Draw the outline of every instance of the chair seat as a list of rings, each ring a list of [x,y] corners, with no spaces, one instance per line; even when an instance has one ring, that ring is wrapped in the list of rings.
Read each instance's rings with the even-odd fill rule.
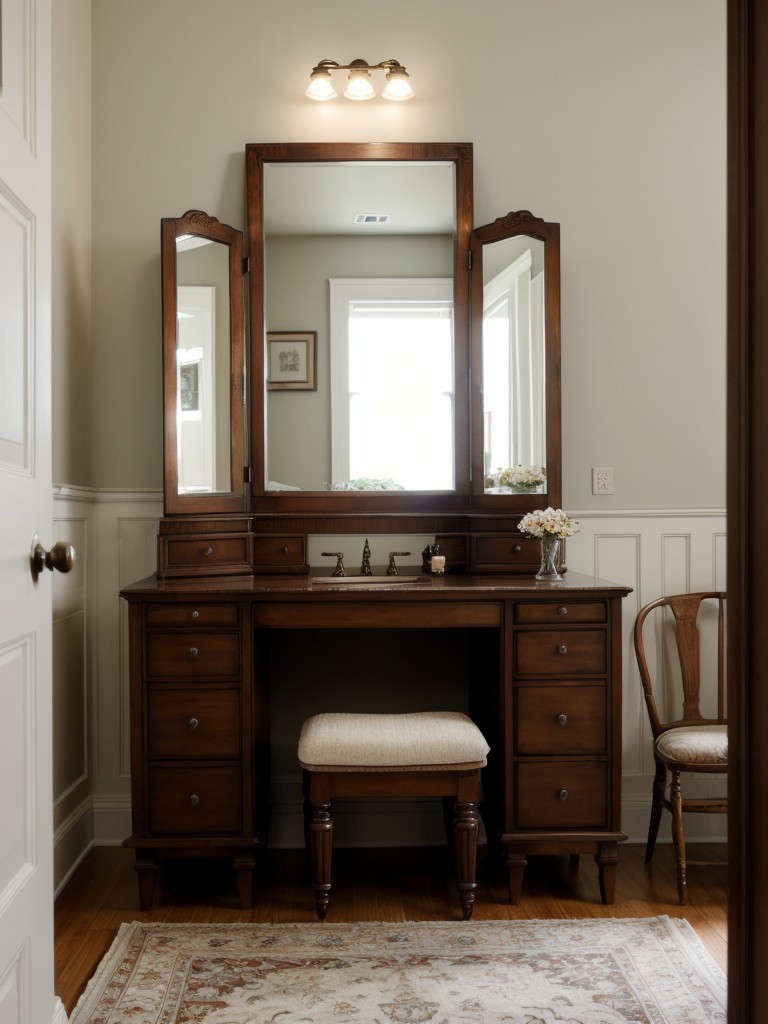
[[[678,727],[663,732],[656,741],[656,751],[666,762],[676,762],[700,765],[722,765],[724,769],[727,765],[728,755],[727,725],[703,725]]]
[[[446,766],[459,770],[484,767],[490,749],[479,729],[466,715],[458,712],[419,712],[400,714],[322,713],[304,721],[298,745],[298,759],[303,768],[310,771],[390,771],[437,770]]]

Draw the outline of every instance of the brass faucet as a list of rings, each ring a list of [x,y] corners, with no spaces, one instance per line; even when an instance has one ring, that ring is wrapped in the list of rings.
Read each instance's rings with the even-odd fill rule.
[[[387,571],[387,575],[393,576],[398,574],[398,570],[395,561],[395,557],[403,557],[408,556],[412,553],[409,551],[394,551],[389,553],[389,563]]]
[[[371,550],[369,544],[368,538],[366,538],[364,547],[360,572],[361,576],[372,576],[372,571],[370,563]]]

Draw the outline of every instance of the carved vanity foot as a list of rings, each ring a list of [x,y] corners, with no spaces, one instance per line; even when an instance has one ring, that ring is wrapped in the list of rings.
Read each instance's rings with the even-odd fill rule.
[[[519,904],[521,896],[524,875],[527,865],[526,849],[522,848],[515,848],[514,851],[507,846],[506,863],[508,869],[509,883],[509,899],[512,904]]]
[[[157,863],[154,858],[146,856],[140,856],[137,852],[135,865],[138,881],[140,910],[145,911],[151,909],[153,901],[155,882],[157,871]]]
[[[599,881],[601,897],[603,904],[609,905],[614,903],[616,868],[618,864],[618,853],[617,842],[607,842],[598,844],[598,850],[594,858],[599,870]]]

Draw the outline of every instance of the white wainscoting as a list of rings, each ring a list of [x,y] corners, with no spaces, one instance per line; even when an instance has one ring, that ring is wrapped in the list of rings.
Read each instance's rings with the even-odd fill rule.
[[[54,591],[54,685],[58,709],[54,727],[54,814],[57,892],[92,845],[118,844],[130,833],[130,778],[127,639],[127,610],[119,595],[120,588],[155,571],[157,523],[162,513],[162,495],[154,491],[98,491],[61,487],[54,492],[57,539],[71,540],[79,550],[76,570],[68,577],[56,576]],[[645,841],[654,761],[631,639],[633,623],[639,607],[663,594],[704,589],[725,589],[725,516],[722,510],[656,510],[573,513],[581,522],[580,532],[567,542],[568,569],[628,585],[633,591],[623,603],[623,772],[622,825],[633,841]],[[300,842],[300,775],[280,766],[274,778],[272,843],[289,846]],[[720,816],[691,816],[685,827],[687,838],[725,838],[725,819]],[[724,784],[714,776],[705,783],[707,793]],[[668,836],[668,823],[663,820],[662,840]],[[342,551],[327,537],[323,543]]]

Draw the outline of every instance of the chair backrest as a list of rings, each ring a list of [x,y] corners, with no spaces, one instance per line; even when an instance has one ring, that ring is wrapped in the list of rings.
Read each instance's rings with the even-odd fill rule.
[[[649,717],[654,737],[674,726],[708,723],[725,723],[725,592],[699,592],[661,598],[643,607],[638,614],[634,629],[634,644]],[[643,628],[650,615],[665,616],[665,608],[672,612],[683,700],[682,717],[673,721],[663,721],[659,714],[645,648]],[[717,609],[716,637],[717,649],[716,661],[717,717],[704,718],[701,713],[701,642],[699,615],[704,602],[714,602]]]

